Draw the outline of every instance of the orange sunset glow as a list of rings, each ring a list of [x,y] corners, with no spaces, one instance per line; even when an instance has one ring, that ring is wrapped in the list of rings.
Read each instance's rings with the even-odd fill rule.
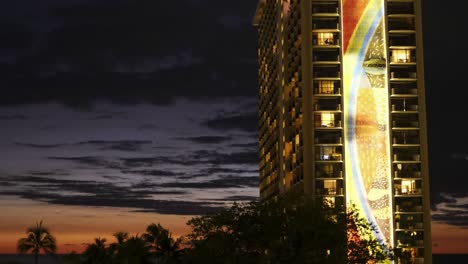
[[[19,238],[24,237],[26,228],[35,224],[35,221],[43,220],[45,226],[49,228],[52,234],[56,237],[58,246],[58,253],[69,253],[73,251],[80,252],[85,248],[87,243],[92,243],[94,239],[99,237],[106,238],[108,242],[113,242],[112,234],[118,231],[125,231],[132,235],[140,234],[144,232],[147,226],[152,223],[159,223],[171,231],[174,237],[187,234],[191,229],[185,224],[192,216],[166,215],[151,213],[143,213],[131,212],[131,209],[121,208],[108,208],[73,206],[50,205],[45,203],[37,202],[21,199],[5,199],[3,196],[0,202],[0,209],[1,213],[0,224],[0,254],[11,253],[16,253],[16,242]]]

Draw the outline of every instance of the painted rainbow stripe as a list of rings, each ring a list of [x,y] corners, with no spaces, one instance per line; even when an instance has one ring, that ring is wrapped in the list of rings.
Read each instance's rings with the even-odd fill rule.
[[[390,158],[390,145],[388,129],[388,86],[386,82],[385,58],[386,54],[385,45],[378,45],[386,40],[383,36],[383,28],[384,0],[343,0],[342,4],[343,16],[343,47],[344,52],[343,63],[343,82],[345,107],[344,112],[346,155],[346,180],[347,202],[355,204],[363,216],[377,225],[376,237],[392,245],[392,234]],[[383,68],[373,69],[366,68],[366,60],[383,62]],[[382,80],[384,87],[375,87],[371,78]],[[381,54],[381,58],[371,58],[375,53]],[[382,197],[378,201],[372,200],[376,196]],[[369,75],[376,74],[375,77]]]

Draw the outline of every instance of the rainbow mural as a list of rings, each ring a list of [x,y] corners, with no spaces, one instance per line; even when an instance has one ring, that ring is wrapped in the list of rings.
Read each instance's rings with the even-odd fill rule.
[[[391,246],[393,239],[390,153],[389,114],[386,51],[384,28],[384,0],[342,0],[343,47],[343,86],[345,106],[344,111],[345,124],[346,178],[347,203],[356,205],[362,216],[372,221],[377,227],[376,237]]]

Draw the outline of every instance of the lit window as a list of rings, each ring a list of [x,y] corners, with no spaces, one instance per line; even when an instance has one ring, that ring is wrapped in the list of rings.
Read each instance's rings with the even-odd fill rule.
[[[336,193],[336,180],[325,180],[324,183],[324,188],[327,190],[327,194],[331,195],[335,195]]]
[[[333,113],[321,113],[320,118],[320,122],[322,127],[334,127],[334,123],[335,123],[334,117],[335,117]]]
[[[411,61],[411,51],[408,49],[400,49],[396,50],[393,50],[392,53],[392,62],[406,63]]]
[[[319,93],[322,94],[333,94],[334,92],[334,81],[320,81],[319,84]]]
[[[317,36],[317,44],[320,45],[333,45],[334,43],[333,33],[318,33]]]
[[[415,180],[402,180],[401,189],[402,194],[413,193],[415,190],[416,185]]]

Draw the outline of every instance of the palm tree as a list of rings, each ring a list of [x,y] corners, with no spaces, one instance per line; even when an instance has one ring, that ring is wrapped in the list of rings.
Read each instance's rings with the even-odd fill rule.
[[[152,263],[150,259],[151,255],[150,249],[146,241],[142,237],[137,234],[126,239],[120,246],[117,253],[117,263],[134,264],[148,264]]]
[[[95,238],[95,239],[94,243],[88,244],[84,252],[83,253],[84,259],[84,263],[89,264],[103,264],[110,263],[111,261],[111,254],[106,246],[106,239],[104,238]]]
[[[153,252],[163,263],[167,263],[170,259],[174,259],[178,258],[181,253],[180,245],[181,243],[181,238],[175,240],[170,232],[159,224],[152,223],[147,227],[146,231],[143,235],[143,237],[150,245],[153,250]]]
[[[49,229],[42,225],[43,221],[41,220],[40,222],[36,222],[36,226],[28,227],[26,231],[27,237],[19,239],[17,243],[17,251],[20,253],[26,253],[30,251],[35,255],[35,263],[38,264],[38,256],[41,251],[48,254],[53,254],[57,251],[56,241],[55,237],[50,233]]]
[[[113,235],[117,242],[113,243],[110,244],[109,249],[110,253],[113,254],[117,253],[124,243],[124,242],[128,240],[129,236],[128,232],[120,231],[119,232],[115,232]]]

